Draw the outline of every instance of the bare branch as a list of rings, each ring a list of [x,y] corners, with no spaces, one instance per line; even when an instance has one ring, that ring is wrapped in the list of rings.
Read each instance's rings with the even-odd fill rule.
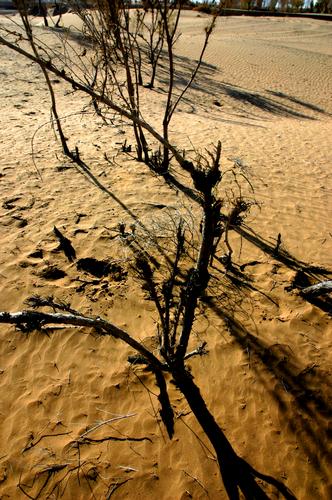
[[[117,104],[105,95],[99,93],[92,89],[88,85],[84,85],[70,76],[65,71],[58,69],[51,61],[46,60],[39,56],[37,57],[29,52],[0,36],[0,43],[6,46],[44,68],[54,74],[61,79],[69,83],[74,89],[81,91],[90,96],[98,102],[101,102],[117,113],[130,121],[139,125],[146,130],[161,144],[166,146],[170,150],[181,167],[190,173],[193,172],[194,168],[193,164],[185,159],[176,148],[166,140],[149,124],[142,119],[135,113],[129,111]]]
[[[121,420],[132,417],[138,415],[135,413],[129,413],[131,414],[123,415],[111,418],[107,420],[100,422],[86,431],[86,432],[79,436],[78,440],[84,439],[86,436],[97,429],[98,429],[104,425],[106,425],[116,421]]]
[[[314,297],[326,294],[332,292],[332,280],[326,280],[311,286],[302,289],[300,294],[306,297]]]
[[[80,326],[93,328],[97,330],[100,335],[109,335],[126,343],[143,355],[154,369],[161,370],[164,368],[161,362],[147,349],[140,343],[133,338],[126,332],[118,327],[99,317],[95,318],[87,317],[77,314],[48,313],[33,311],[23,311],[14,313],[0,312],[0,323],[14,324],[20,326],[25,325],[34,329],[40,329],[47,324],[64,324],[70,326]]]

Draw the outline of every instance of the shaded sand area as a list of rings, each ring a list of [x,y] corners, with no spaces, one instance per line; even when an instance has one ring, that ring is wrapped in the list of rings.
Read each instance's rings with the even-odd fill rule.
[[[308,19],[220,17],[198,78],[175,118],[171,133],[174,143],[191,151],[222,140],[224,171],[236,161],[247,166],[259,206],[253,206],[241,235],[232,235],[236,261],[242,265],[240,275],[225,275],[222,265],[216,264],[214,281],[195,325],[195,342],[207,340],[209,354],[189,361],[193,374],[209,407],[237,453],[255,468],[284,482],[298,499],[331,499],[332,427],[332,333],[327,300],[313,304],[300,297],[294,285],[318,282],[326,276],[324,269],[331,270],[332,42],[332,23]],[[131,127],[115,118],[113,128],[105,128],[88,109],[84,115],[77,115],[87,101],[53,77],[66,134],[72,139],[71,147],[78,146],[94,178],[89,178],[64,159],[49,123],[49,99],[40,70],[0,45],[0,192],[0,310],[21,310],[31,295],[54,296],[87,314],[102,315],[151,347],[156,333],[156,312],[130,269],[131,253],[121,242],[117,229],[119,221],[134,226],[143,246],[153,252],[153,233],[166,238],[180,210],[189,215],[198,209],[180,193],[175,193],[144,167],[119,151],[126,137],[131,138]],[[226,499],[215,457],[180,393],[170,384],[176,416],[175,438],[170,442],[159,418],[152,374],[126,362],[131,351],[120,343],[82,329],[55,329],[47,336],[34,332],[28,335],[2,324],[0,330],[0,499],[9,499],[37,498]],[[183,16],[177,50],[179,83],[191,73],[192,59],[197,59],[206,17],[189,12]],[[104,277],[69,262],[58,248],[53,225],[71,239],[78,259],[91,258],[112,261],[110,272]],[[155,90],[145,92],[143,114],[159,127],[163,89],[162,71]],[[89,434],[93,439],[120,438],[77,447],[75,440],[94,425],[121,415],[127,418],[108,422]],[[282,241],[279,256],[274,253],[278,233]],[[280,498],[271,488],[267,487],[268,498]]]

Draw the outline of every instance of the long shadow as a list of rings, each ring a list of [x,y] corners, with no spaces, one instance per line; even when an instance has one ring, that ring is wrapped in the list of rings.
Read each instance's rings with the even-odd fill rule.
[[[231,336],[249,357],[249,365],[255,372],[258,379],[276,401],[281,411],[284,415],[285,423],[294,434],[298,436],[302,447],[313,465],[328,481],[328,475],[322,464],[322,458],[326,459],[326,463],[332,463],[332,455],[330,445],[331,435],[327,423],[332,417],[332,386],[328,376],[314,364],[306,367],[299,372],[297,359],[291,349],[285,344],[276,343],[269,345],[254,335],[233,317],[232,311],[227,311],[224,304],[220,305],[211,297],[205,297],[205,303],[226,321]],[[278,382],[277,389],[271,391],[271,382],[263,376],[266,369]],[[293,396],[291,407],[286,400],[286,394]]]
[[[222,94],[229,96],[235,101],[277,116],[289,117],[310,120],[315,120],[318,118],[304,113],[304,110],[325,114],[326,112],[321,108],[313,104],[304,101],[294,96],[290,96],[282,92],[267,90],[268,96],[257,92],[253,92],[232,83],[220,81],[215,78],[221,71],[217,66],[202,62],[198,73],[194,81],[191,86],[191,89],[203,94],[207,94],[215,99],[219,99]],[[175,76],[175,87],[179,93],[184,88],[191,77],[193,69],[198,61],[184,56],[174,55],[176,71]],[[65,28],[48,28],[60,34],[63,32],[67,38],[85,47],[91,47],[91,41],[86,35],[75,29]],[[157,71],[157,80],[163,84],[168,82],[167,53],[163,51]],[[283,101],[288,101],[292,104],[301,107],[298,109],[294,109]],[[183,101],[190,105],[191,101],[184,97]],[[271,95],[276,98],[280,98],[282,100],[271,99]],[[149,70],[149,66],[145,64],[145,67]],[[246,124],[250,126],[254,124]]]
[[[73,163],[79,172],[85,176],[94,186],[98,188],[106,194],[118,204],[123,210],[127,212],[130,216],[144,231],[149,232],[148,228],[144,225],[134,212],[133,212],[112,192],[94,176],[87,164],[78,156],[75,158],[71,158],[73,161]]]
[[[251,229],[242,226],[240,227],[233,227],[234,230],[244,238],[259,248],[272,257],[296,272],[294,280],[286,289],[287,292],[296,289],[300,291],[304,288],[324,279],[330,279],[332,272],[329,270],[319,266],[313,266],[296,258],[282,248],[278,249],[268,241]],[[311,297],[309,296],[303,297],[309,302],[318,307],[329,314],[332,314],[332,300],[327,294],[324,298],[320,297]]]
[[[244,497],[247,500],[269,500],[270,497],[266,494],[262,486],[262,481],[269,485],[274,487],[278,493],[276,498],[280,498],[280,495],[287,500],[296,500],[295,496],[289,488],[283,483],[271,475],[264,474],[255,469],[247,462],[239,456],[238,456],[225,435],[214,419],[211,423],[216,434],[220,434],[222,442],[221,446],[222,450],[219,450],[218,457],[219,464],[222,477],[227,495],[230,500],[239,500]],[[187,428],[200,440],[194,430],[182,419]]]
[[[316,120],[316,118],[294,110],[290,107],[255,92],[251,92],[236,86],[227,86],[222,84],[223,88],[223,92],[232,98],[246,104],[252,105],[261,110],[278,116],[298,118],[309,120]]]
[[[81,174],[87,177],[90,182],[106,194],[115,201],[121,208],[127,212],[130,216],[142,229],[148,233],[150,232],[148,228],[144,225],[134,212],[133,212],[113,193],[102,183],[95,177],[86,163],[79,157],[78,158],[72,159],[74,164]],[[168,172],[159,175],[164,178],[166,183],[173,189],[181,191],[189,198],[198,203],[201,203],[201,200],[197,193],[189,187],[183,184],[170,173]],[[156,175],[154,171],[151,172]]]
[[[154,234],[152,234],[148,227],[144,224],[136,214],[132,211],[113,193],[96,178],[91,171],[86,163],[78,156],[75,158],[71,158],[75,166],[81,174],[88,178],[91,183],[106,194],[118,204],[135,222],[153,241],[160,254],[166,259],[166,261],[172,264],[172,260],[158,242]],[[151,255],[151,260],[155,259]],[[156,263],[158,267],[158,263],[156,262]]]
[[[331,271],[319,266],[313,266],[302,261],[293,256],[283,248],[276,249],[276,245],[274,245],[250,228],[242,226],[235,226],[231,228],[248,241],[252,243],[275,259],[279,261],[291,269],[298,271],[303,270],[311,277],[318,279],[325,277],[325,278],[331,275]]]
[[[330,113],[328,113],[324,110],[321,108],[317,106],[289,95],[279,91],[265,90],[269,93],[277,97],[283,98],[284,99],[289,100],[289,101],[304,107],[312,111],[313,111],[324,114],[330,115]]]
[[[317,118],[307,114],[303,111],[309,111],[325,114],[326,112],[321,108],[297,98],[280,92],[266,90],[266,92],[274,97],[282,99],[282,101],[274,99],[261,93],[250,91],[232,83],[217,80],[216,77],[220,71],[216,66],[202,63],[197,76],[190,89],[196,90],[201,93],[210,95],[215,98],[219,98],[223,94],[229,96],[235,101],[249,105],[252,107],[277,116],[289,117],[301,119],[316,120]],[[183,56],[175,55],[176,73],[175,83],[178,91],[186,85],[190,78],[194,67],[197,61]],[[163,55],[163,62],[159,70],[158,80],[162,83],[167,83],[167,67],[164,63],[167,55]],[[296,109],[284,103],[285,99],[301,108]]]

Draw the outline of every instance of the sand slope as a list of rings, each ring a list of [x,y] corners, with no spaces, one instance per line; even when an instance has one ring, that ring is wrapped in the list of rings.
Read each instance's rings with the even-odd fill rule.
[[[331,266],[331,205],[332,95],[332,23],[308,19],[246,18],[220,18],[197,82],[175,118],[171,136],[180,147],[203,148],[221,139],[224,170],[239,160],[249,168],[259,208],[253,207],[245,233],[233,237],[238,262],[245,265],[242,286],[218,267],[208,301],[203,304],[195,329],[195,340],[208,340],[209,355],[190,362],[193,374],[217,420],[237,452],[254,467],[286,483],[298,499],[331,498],[332,329],[329,316],[322,308],[303,300],[291,286],[294,280],[318,281]],[[105,188],[101,189],[64,159],[49,123],[49,99],[39,70],[0,45],[0,195],[0,310],[21,310],[30,295],[53,296],[88,314],[103,315],[153,348],[156,314],[130,269],[131,255],[118,236],[117,223],[134,224],[143,245],[153,251],[149,233],[166,234],[180,210],[189,213],[196,210],[181,194],[177,195],[141,165],[118,151],[131,132],[129,126],[116,119],[114,129],[105,128],[89,114],[77,115],[87,99],[65,94],[69,90],[60,82],[54,82],[67,133],[83,154],[94,176]],[[183,397],[171,385],[171,394],[177,416],[175,438],[170,442],[160,422],[153,378],[149,373],[126,362],[131,351],[119,343],[80,329],[57,329],[46,336],[36,332],[28,335],[2,325],[0,331],[0,499],[34,497],[76,499],[99,498],[226,499],[212,451],[194,420]],[[177,47],[179,82],[190,75],[192,60],[197,56],[207,18],[187,11],[183,18]],[[58,248],[54,224],[72,241],[78,258],[110,259],[117,267],[107,277],[96,277],[70,263]],[[156,91],[145,91],[143,113],[159,126],[163,84],[162,72]],[[104,425],[89,434],[95,439],[111,436],[123,439],[77,447],[74,440],[95,424],[119,416],[127,417]],[[272,254],[278,233],[282,236],[281,256]],[[270,498],[279,498],[272,489],[266,488]]]

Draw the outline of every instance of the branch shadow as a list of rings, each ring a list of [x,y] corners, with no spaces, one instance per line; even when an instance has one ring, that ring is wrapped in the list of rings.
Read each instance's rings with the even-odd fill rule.
[[[235,102],[239,102],[246,105],[247,116],[253,115],[255,118],[255,110],[260,110],[275,116],[286,117],[309,120],[316,120],[319,118],[305,113],[308,111],[321,114],[328,114],[325,110],[313,104],[304,101],[294,96],[288,95],[282,92],[266,90],[267,96],[262,93],[254,92],[229,82],[220,81],[219,77],[221,70],[216,66],[202,62],[196,78],[192,84],[191,89],[200,93],[209,95],[215,99],[223,95],[229,97]],[[184,87],[190,79],[193,69],[198,61],[184,56],[177,55],[174,57],[176,66],[176,74],[175,83],[178,93]],[[168,79],[167,74],[166,55],[163,53],[163,61],[161,65],[158,80],[162,83],[167,83]],[[189,98],[185,98],[186,102],[190,102]]]
[[[226,310],[224,304],[220,305],[211,297],[205,297],[204,302],[225,321],[232,337],[245,353],[250,354],[249,367],[254,370],[258,380],[266,390],[271,393],[281,411],[286,425],[297,438],[314,468],[320,473],[325,480],[329,481],[329,475],[322,463],[324,458],[328,464],[332,462],[332,454],[330,445],[331,439],[331,432],[327,424],[332,417],[332,379],[330,373],[313,364],[299,370],[299,364],[295,355],[288,345],[276,343],[269,345],[250,332],[245,326],[235,319],[231,311]],[[277,383],[275,388],[271,391],[271,383],[264,374],[266,372],[273,376]],[[291,395],[291,404],[288,402]]]
[[[275,246],[251,229],[248,227],[238,226],[233,228],[239,235],[262,250],[273,258],[296,272],[294,280],[285,290],[289,292],[293,290],[300,290],[311,285],[315,282],[330,278],[332,274],[330,270],[320,266],[314,266],[300,260],[293,256],[284,248],[280,248],[277,250]],[[313,297],[307,296],[303,298],[330,315],[332,314],[332,299],[327,295],[324,297]]]
[[[74,165],[80,173],[86,177],[92,184],[103,192],[118,204],[135,222],[149,237],[153,242],[155,246],[158,251],[165,259],[168,263],[172,263],[172,260],[158,242],[155,236],[151,231],[131,209],[119,198],[102,183],[97,179],[88,166],[78,155],[70,157]],[[159,265],[155,258],[149,254],[150,260],[154,262],[157,267]],[[134,250],[141,251],[138,247]],[[147,252],[145,249],[144,251],[146,254]]]
[[[312,111],[318,112],[318,113],[330,115],[330,113],[328,113],[324,110],[321,108],[317,106],[302,100],[279,91],[266,90],[269,94],[288,100],[293,103],[297,104],[306,108]]]
[[[235,226],[231,228],[248,241],[252,243],[263,251],[289,268],[295,270],[305,270],[308,275],[313,278],[319,278],[331,276],[331,271],[321,266],[314,266],[298,259],[290,254],[287,250],[280,248],[277,251],[275,246],[252,229],[248,227],[241,226]]]
[[[329,114],[320,107],[279,91],[271,90],[266,90],[267,95],[249,90],[229,82],[220,81],[221,70],[215,65],[207,63],[203,61],[190,89],[202,95],[208,95],[215,100],[225,96],[231,97],[233,104],[240,103],[245,105],[246,118],[257,119],[257,110],[276,116],[308,120],[318,120],[317,116],[306,113],[309,111],[316,114]],[[175,87],[179,95],[191,78],[193,70],[197,64],[198,60],[176,54],[174,54],[175,72]],[[48,28],[60,36],[64,33],[66,38],[86,48],[91,48],[91,41],[88,36],[73,27],[61,28]],[[157,69],[157,80],[161,85],[168,84],[169,77],[168,70],[168,53],[163,49]],[[238,115],[242,120],[237,123],[240,125],[255,126],[253,123],[243,123],[244,113],[243,107]],[[149,75],[150,69],[147,61],[143,61],[145,73]],[[182,101],[192,107],[192,100],[185,96]],[[221,118],[218,112],[218,120],[228,121],[225,117]],[[164,93],[162,86],[159,90],[154,90]],[[195,99],[195,107],[200,105]]]

